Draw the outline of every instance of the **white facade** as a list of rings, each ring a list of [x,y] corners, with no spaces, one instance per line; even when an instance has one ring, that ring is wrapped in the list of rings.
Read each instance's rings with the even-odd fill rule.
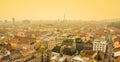
[[[84,62],[84,60],[79,56],[74,56],[71,60],[71,62]]]
[[[94,41],[93,44],[93,51],[98,51],[105,52],[106,50],[106,45],[107,45],[106,41]]]
[[[120,56],[120,51],[116,52],[114,52],[114,57],[116,57]]]
[[[52,52],[52,56],[50,60],[52,60],[49,62],[64,62],[67,57],[66,56],[60,57],[60,54],[58,53]]]

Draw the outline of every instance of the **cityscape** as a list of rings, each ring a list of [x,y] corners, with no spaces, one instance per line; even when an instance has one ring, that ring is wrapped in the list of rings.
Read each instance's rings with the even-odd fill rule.
[[[115,23],[106,20],[106,22],[100,21],[79,21],[74,22],[70,20],[57,20],[56,22],[48,21],[37,21],[32,22],[29,20],[23,20],[18,22],[15,18],[12,18],[11,21],[6,21],[8,20],[2,21],[0,23],[0,62],[114,62],[119,62],[120,60],[120,28],[119,21],[113,22]],[[112,20],[116,20],[118,19],[114,19]]]
[[[120,62],[120,0],[0,0],[0,62]]]

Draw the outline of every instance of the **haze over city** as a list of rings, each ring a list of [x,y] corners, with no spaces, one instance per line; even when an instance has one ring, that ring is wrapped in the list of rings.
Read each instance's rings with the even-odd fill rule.
[[[79,19],[88,20],[96,20],[107,19],[120,18],[120,0],[0,0],[0,20],[4,20],[6,19],[11,20],[12,17],[13,19],[13,17],[20,20],[26,19],[39,20],[53,20],[62,19],[64,18],[64,14],[66,14],[66,18],[68,19],[75,20],[81,20]]]
[[[0,0],[0,62],[120,62],[120,0]]]

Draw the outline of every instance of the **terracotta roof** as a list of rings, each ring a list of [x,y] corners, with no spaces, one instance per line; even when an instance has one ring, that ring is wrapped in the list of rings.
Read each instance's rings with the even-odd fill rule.
[[[87,50],[81,50],[87,54],[86,56],[91,57],[89,56],[93,56],[96,52],[97,51]]]
[[[93,54],[97,51],[86,50],[85,50],[87,54]]]
[[[24,49],[26,50],[21,50],[20,53],[24,56],[28,55],[36,51],[32,49]]]
[[[119,48],[115,48],[113,51],[115,52],[120,51],[120,46]]]
[[[114,62],[116,62],[120,61],[120,57],[116,57],[115,59],[114,57]]]
[[[13,39],[9,41],[10,43],[13,42],[14,43],[18,43],[20,41],[17,39]]]

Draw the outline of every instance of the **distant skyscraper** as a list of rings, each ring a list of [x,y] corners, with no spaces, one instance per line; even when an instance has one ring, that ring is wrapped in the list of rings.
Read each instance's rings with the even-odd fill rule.
[[[3,21],[6,23],[9,21],[5,20]]]
[[[66,14],[64,13],[63,23],[62,23],[64,27],[68,25],[67,23]]]
[[[15,18],[12,18],[12,22],[15,23]]]
[[[63,21],[67,20],[66,19],[66,14],[64,12],[64,17]]]

